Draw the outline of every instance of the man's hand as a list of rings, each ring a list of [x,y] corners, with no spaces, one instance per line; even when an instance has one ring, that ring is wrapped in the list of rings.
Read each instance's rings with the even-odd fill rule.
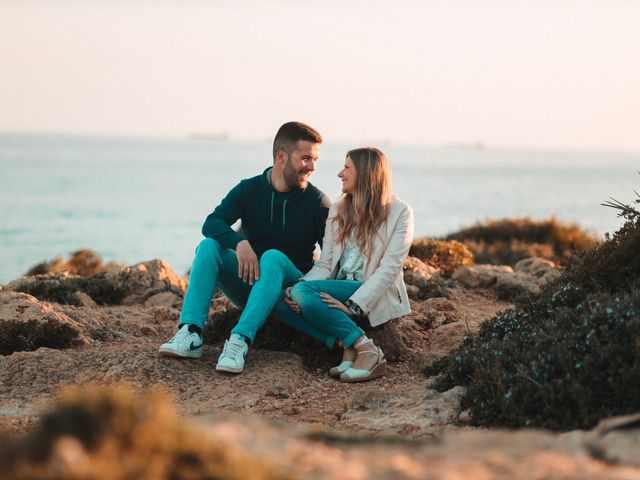
[[[291,295],[291,291],[292,287],[288,287],[285,289],[284,300],[285,304],[295,312],[299,314],[300,312],[301,314],[301,310],[300,308],[296,302],[292,300]]]
[[[236,247],[236,251],[238,262],[238,277],[252,285],[259,279],[260,273],[259,262],[257,257],[248,240],[241,240]]]

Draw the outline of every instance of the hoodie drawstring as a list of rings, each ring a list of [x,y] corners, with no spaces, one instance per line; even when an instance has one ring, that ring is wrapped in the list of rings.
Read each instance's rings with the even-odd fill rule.
[[[285,210],[287,202],[287,198],[285,198],[283,203],[282,214],[282,228],[283,232],[285,230],[286,220],[286,210]]]
[[[275,192],[272,192],[271,203],[271,207],[270,220],[272,224],[273,222],[273,216],[274,202]]]

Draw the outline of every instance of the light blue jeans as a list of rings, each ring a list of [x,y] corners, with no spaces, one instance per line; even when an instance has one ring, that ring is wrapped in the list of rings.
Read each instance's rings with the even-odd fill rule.
[[[179,324],[193,324],[203,328],[207,318],[211,300],[217,286],[230,301],[239,308],[244,308],[237,325],[233,328],[232,333],[241,334],[253,342],[257,332],[264,324],[272,310],[277,319],[297,330],[306,334],[332,348],[337,340],[334,336],[310,323],[302,316],[292,311],[283,301],[285,287],[303,275],[284,254],[277,250],[268,250],[260,257],[260,277],[252,286],[238,278],[238,264],[236,251],[222,247],[215,239],[206,238],[198,245],[190,276],[188,287],[180,317]]]
[[[313,280],[298,283],[292,288],[291,297],[299,306],[305,319],[312,325],[329,335],[340,339],[344,347],[349,347],[361,336],[366,333],[342,310],[335,308],[330,308],[319,295],[323,292],[342,302],[346,301],[363,284],[359,281],[345,280]]]

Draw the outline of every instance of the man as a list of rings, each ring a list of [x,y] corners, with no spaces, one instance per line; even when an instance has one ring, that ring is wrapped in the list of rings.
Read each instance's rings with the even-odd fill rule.
[[[231,302],[240,307],[245,307],[217,363],[216,370],[234,373],[242,373],[248,346],[278,302],[277,315],[279,319],[325,343],[332,344],[334,340],[297,318],[294,312],[282,306],[283,289],[300,277],[311,268],[316,243],[321,242],[330,203],[323,193],[308,182],[309,176],[314,172],[322,138],[316,130],[300,122],[288,122],[281,126],[275,137],[273,145],[273,166],[266,169],[262,174],[242,181],[234,187],[207,218],[201,231],[206,238],[198,245],[190,276],[190,280],[180,317],[177,334],[158,349],[161,355],[199,359],[202,355],[202,330],[206,321],[212,296],[217,285]],[[242,223],[242,235],[230,228],[239,218]]]

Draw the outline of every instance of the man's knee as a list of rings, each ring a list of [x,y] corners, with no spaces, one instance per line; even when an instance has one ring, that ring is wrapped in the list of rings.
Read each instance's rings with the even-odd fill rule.
[[[260,267],[263,268],[273,265],[277,265],[281,264],[286,261],[291,262],[286,255],[280,251],[275,249],[269,249],[263,253],[260,259]]]
[[[206,238],[201,241],[196,249],[196,255],[200,256],[202,255],[214,258],[215,259],[220,259],[223,248],[215,239],[210,238]]]

